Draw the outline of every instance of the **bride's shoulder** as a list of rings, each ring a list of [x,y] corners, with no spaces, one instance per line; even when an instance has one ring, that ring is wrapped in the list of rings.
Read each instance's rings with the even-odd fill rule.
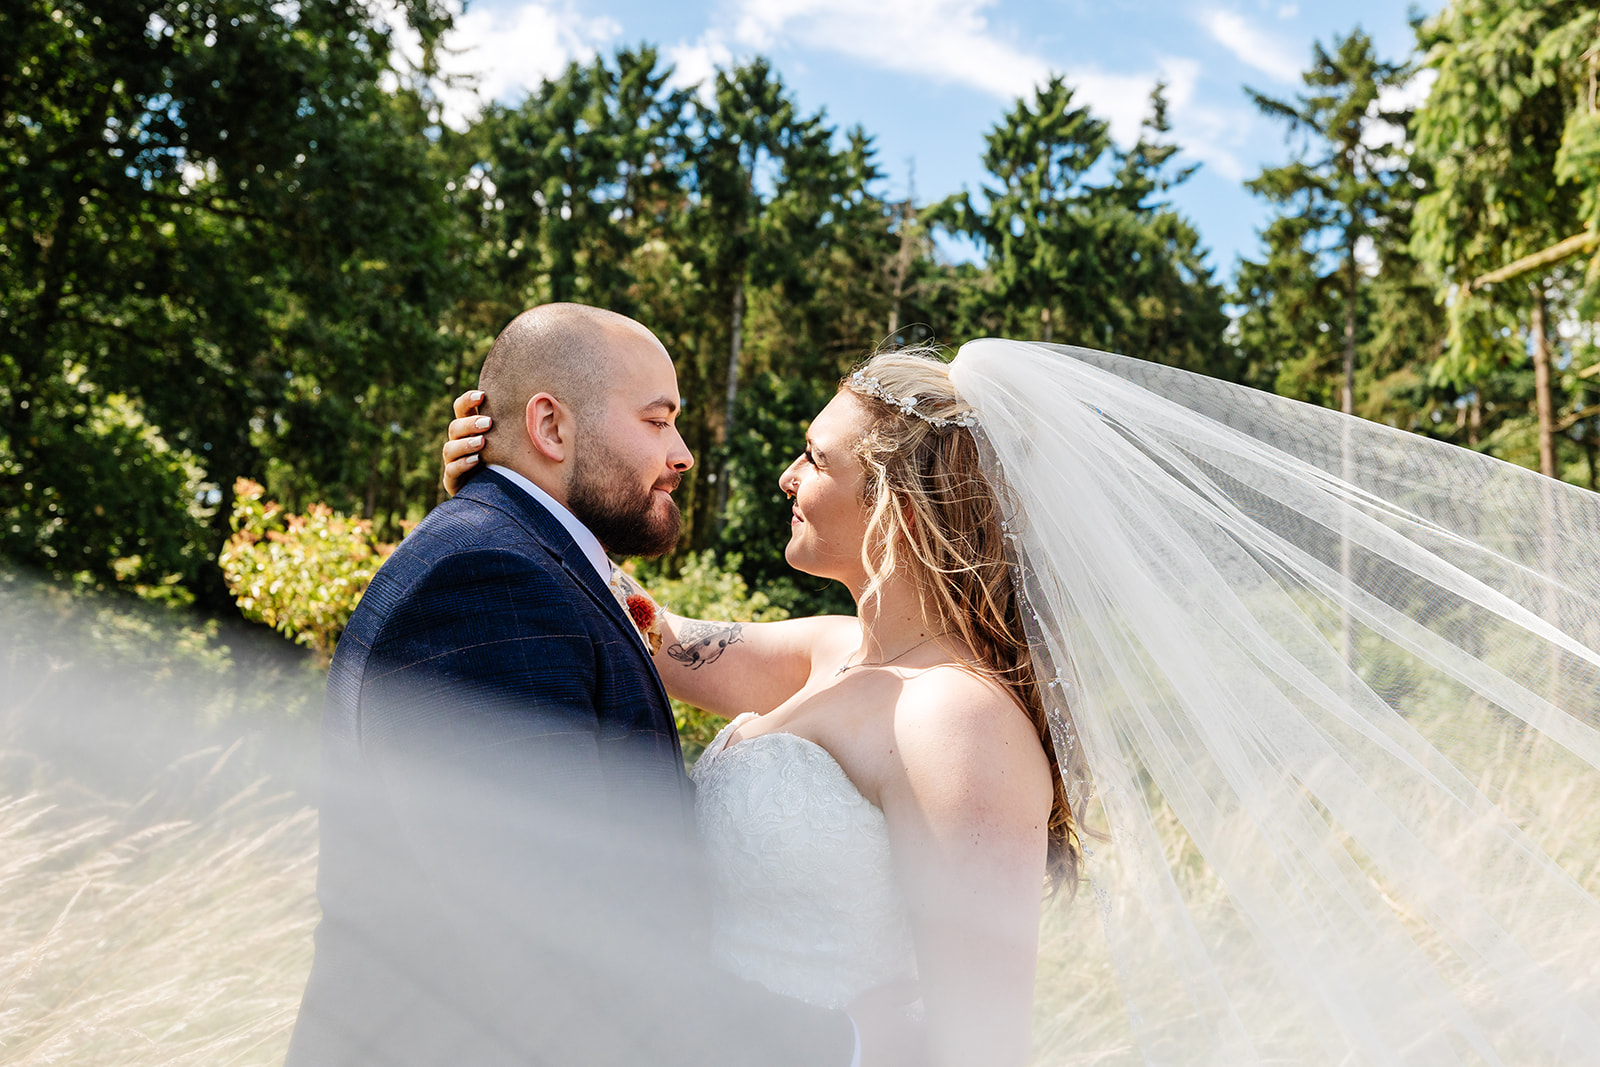
[[[953,820],[997,820],[1008,825],[1034,825],[1053,797],[1050,766],[1037,731],[1026,711],[995,681],[964,668],[953,666],[923,670],[906,682],[894,712],[895,756],[878,796],[892,807],[905,802],[922,811],[942,811]],[[972,806],[972,798],[983,797],[982,805]]]
[[[1043,757],[1037,731],[1030,717],[1002,684],[979,672],[954,664],[920,670],[906,680],[894,713],[896,735],[905,739],[914,750],[957,761],[973,759],[1033,762],[1034,756]]]

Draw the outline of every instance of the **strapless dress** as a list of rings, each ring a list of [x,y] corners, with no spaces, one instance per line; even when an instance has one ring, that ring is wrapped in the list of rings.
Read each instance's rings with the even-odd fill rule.
[[[712,945],[714,960],[720,967],[779,993],[825,1008],[842,1008],[868,989],[916,975],[916,961],[907,906],[896,880],[883,812],[863,797],[830,754],[812,741],[787,733],[758,734],[728,746],[729,733],[749,717],[742,714],[723,729],[694,765],[697,822],[707,855],[713,888]]]

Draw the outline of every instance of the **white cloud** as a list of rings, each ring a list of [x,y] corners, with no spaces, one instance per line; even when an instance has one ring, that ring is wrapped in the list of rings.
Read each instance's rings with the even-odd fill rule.
[[[1371,236],[1363,234],[1358,236],[1353,250],[1356,263],[1359,270],[1364,274],[1370,276],[1376,274],[1380,264],[1375,242]]]
[[[1203,24],[1212,37],[1230,51],[1241,62],[1281,82],[1295,84],[1300,83],[1302,63],[1310,57],[1298,57],[1290,46],[1235,13],[1221,10],[1213,10],[1202,16]]]
[[[721,22],[708,28],[698,40],[667,49],[666,56],[676,64],[675,83],[693,85],[735,59],[789,44],[845,56],[920,80],[958,84],[1010,103],[1048,80],[1055,65],[991,26],[986,13],[996,0],[887,0],[867,5],[855,0],[737,0]],[[1248,126],[1248,116],[1198,103],[1195,91],[1201,69],[1194,59],[1165,57],[1153,69],[1131,72],[1108,71],[1091,65],[1071,65],[1063,72],[1079,98],[1108,123],[1115,141],[1131,146],[1148,111],[1150,91],[1158,78],[1166,83],[1174,136],[1186,151],[1230,180],[1242,179],[1245,169],[1234,153]]]
[[[621,34],[620,24],[606,16],[590,17],[578,13],[568,1],[526,0],[522,4],[462,10],[457,1],[453,28],[444,40],[440,63],[442,78],[435,88],[443,105],[445,123],[462,129],[489,101],[515,102],[546,78],[559,74],[572,61],[586,61]],[[394,49],[413,68],[421,59],[419,39],[398,16],[391,14],[386,18],[393,30]]]
[[[1369,118],[1376,119],[1380,113],[1413,110],[1423,105],[1437,76],[1437,71],[1432,68],[1423,68],[1402,85],[1386,87],[1380,91],[1377,99],[1367,113]],[[1364,133],[1364,142],[1370,147],[1401,146],[1405,139],[1405,130],[1401,126],[1375,120]]]
[[[700,86],[701,96],[710,104],[712,90],[711,77],[718,68],[725,68],[733,63],[734,57],[723,36],[715,30],[710,30],[694,43],[680,43],[665,49],[664,56],[674,69],[669,83],[675,87]]]
[[[1405,84],[1386,88],[1380,91],[1378,103],[1379,109],[1391,111],[1420,108],[1425,102],[1437,77],[1438,71],[1430,66],[1417,71]]]
[[[985,12],[996,0],[886,0],[866,5],[857,0],[738,0],[724,39],[718,30],[709,31],[703,41],[725,39],[742,52],[770,50],[779,40],[850,56],[878,67],[928,79],[964,85],[1006,100],[1025,95],[1050,75],[1050,63],[991,28]]]

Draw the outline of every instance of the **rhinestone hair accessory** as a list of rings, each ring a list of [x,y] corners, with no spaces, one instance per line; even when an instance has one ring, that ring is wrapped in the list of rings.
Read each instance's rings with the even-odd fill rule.
[[[876,398],[905,414],[915,417],[937,428],[957,426],[970,429],[978,424],[978,418],[974,411],[969,410],[951,418],[930,415],[918,410],[916,406],[919,397],[914,393],[901,397],[895,395],[877,379],[858,370],[851,374],[848,380],[853,390]]]

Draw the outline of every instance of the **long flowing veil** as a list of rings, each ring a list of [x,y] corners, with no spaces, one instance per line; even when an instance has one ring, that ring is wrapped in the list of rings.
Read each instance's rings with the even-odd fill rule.
[[[1140,1051],[1148,1063],[1240,1065],[1245,1063],[1566,1064],[1600,1060],[1600,496],[1466,450],[1315,407],[1136,359],[1056,345],[982,339],[963,346],[951,369],[957,391],[977,409],[987,474],[1003,489],[1022,596],[1061,756],[1089,835],[1086,872]]]

